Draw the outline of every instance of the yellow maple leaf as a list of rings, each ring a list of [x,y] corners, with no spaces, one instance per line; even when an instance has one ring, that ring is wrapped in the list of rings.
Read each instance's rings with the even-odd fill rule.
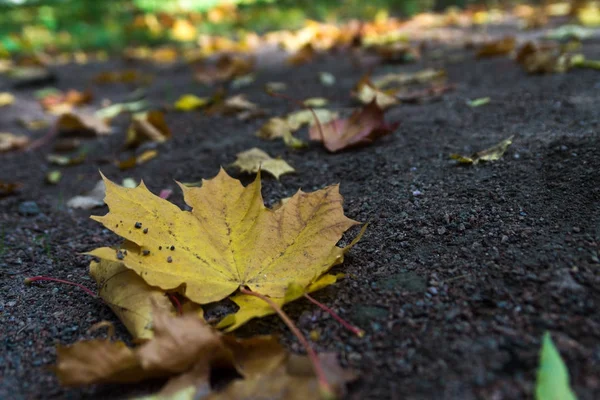
[[[214,179],[203,180],[201,188],[190,188],[180,184],[187,204],[192,207],[192,211],[183,211],[173,204],[151,193],[143,183],[132,189],[122,187],[105,178],[106,188],[105,200],[111,211],[104,216],[92,216],[107,228],[128,240],[122,247],[128,254],[118,259],[116,250],[108,247],[95,249],[88,254],[107,260],[120,261],[127,267],[134,270],[149,284],[167,290],[179,288],[187,298],[196,303],[203,304],[220,300],[235,292],[241,286],[247,286],[253,291],[272,297],[284,297],[290,282],[306,287],[335,265],[343,261],[345,249],[335,246],[345,231],[359,223],[345,216],[338,184],[311,193],[297,192],[285,205],[274,211],[265,207],[262,197],[260,175],[247,188],[222,170]]]

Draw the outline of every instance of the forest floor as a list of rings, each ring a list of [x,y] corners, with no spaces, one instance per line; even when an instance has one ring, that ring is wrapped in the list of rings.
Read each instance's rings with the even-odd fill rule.
[[[595,70],[574,70],[563,74],[529,75],[509,57],[475,60],[472,49],[448,49],[443,57],[423,57],[418,63],[378,66],[374,73],[413,71],[432,66],[444,68],[456,89],[431,102],[401,105],[386,112],[386,121],[400,121],[398,130],[367,147],[331,154],[314,142],[305,150],[290,150],[280,141],[264,141],[254,134],[266,119],[246,121],[191,112],[165,114],[174,136],[158,147],[159,157],[126,172],[103,160],[116,154],[124,140],[128,119],[124,115],[113,122],[116,134],[91,140],[85,163],[61,169],[64,176],[58,185],[44,184],[50,145],[28,152],[9,152],[0,156],[0,180],[22,182],[22,190],[0,199],[0,399],[122,399],[152,389],[154,385],[102,385],[81,389],[63,389],[49,368],[55,361],[57,343],[72,343],[85,336],[88,328],[102,319],[115,322],[119,339],[129,336],[107,305],[75,288],[53,283],[24,285],[25,277],[42,275],[71,280],[92,288],[96,285],[87,273],[90,257],[81,254],[102,245],[118,244],[118,237],[88,217],[107,213],[106,207],[87,211],[69,209],[65,201],[92,188],[99,179],[99,170],[115,182],[127,177],[142,179],[154,194],[167,187],[175,190],[170,200],[182,207],[184,201],[174,181],[192,182],[215,176],[221,165],[246,184],[253,178],[229,167],[238,152],[257,147],[285,159],[298,171],[279,180],[263,177],[263,195],[268,206],[300,189],[311,191],[340,182],[346,216],[370,224],[365,234],[338,269],[348,276],[313,295],[367,332],[359,339],[304,299],[285,307],[304,332],[319,330],[316,350],[336,352],[343,365],[356,370],[360,378],[349,386],[348,399],[515,399],[532,397],[542,335],[549,330],[570,371],[573,388],[581,400],[600,398],[600,76]],[[290,103],[267,95],[263,89],[266,82],[281,81],[289,85],[285,93],[299,99],[319,96],[328,98],[335,109],[353,106],[348,94],[365,71],[343,53],[321,56],[311,63],[292,68],[271,62],[257,70],[257,81],[232,93],[243,93],[276,116],[292,110]],[[123,60],[55,67],[57,89],[93,87],[96,105],[105,97],[117,103],[128,96],[130,86],[95,86],[90,82],[98,72],[128,67]],[[143,66],[157,76],[147,91],[147,100],[159,106],[189,92],[210,96],[212,89],[195,83],[188,69]],[[43,116],[31,87],[14,91],[19,99],[13,107],[1,109],[0,131],[23,132],[15,119],[24,116]],[[460,167],[448,158],[451,153],[469,154],[489,147],[514,134],[514,142],[500,161]],[[277,333],[292,351],[303,351],[281,320],[273,316],[249,322],[237,334]],[[591,58],[600,59],[600,39],[585,40],[582,51]],[[338,80],[333,88],[321,85],[317,76],[321,70],[334,74]],[[491,103],[474,109],[466,105],[467,100],[490,96]],[[0,89],[11,88],[0,76]]]

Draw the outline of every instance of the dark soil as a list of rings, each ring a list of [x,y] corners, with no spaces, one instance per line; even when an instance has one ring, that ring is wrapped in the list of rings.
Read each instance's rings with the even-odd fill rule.
[[[99,178],[98,170],[119,183],[124,177],[142,178],[153,192],[176,187],[174,180],[190,182],[215,176],[220,166],[232,164],[236,153],[256,146],[289,161],[298,171],[277,181],[265,176],[263,194],[269,205],[301,188],[310,191],[340,182],[348,217],[370,223],[364,238],[354,247],[339,270],[348,273],[347,278],[313,295],[368,332],[363,339],[356,338],[304,299],[285,308],[305,333],[319,330],[318,351],[335,351],[344,365],[357,370],[361,378],[350,386],[349,399],[514,399],[532,398],[541,336],[548,329],[571,372],[574,389],[581,400],[600,398],[600,135],[600,73],[588,69],[562,74],[529,77],[514,61],[504,57],[476,61],[470,50],[449,52],[447,57],[434,60],[427,57],[418,64],[380,66],[375,72],[407,71],[429,66],[444,66],[457,89],[436,102],[396,107],[386,114],[387,121],[402,121],[396,133],[360,149],[330,155],[317,143],[302,151],[290,151],[280,141],[266,142],[253,135],[264,119],[242,122],[230,117],[207,117],[199,113],[167,113],[167,120],[174,137],[159,148],[158,158],[126,172],[104,162],[119,153],[129,119],[123,116],[114,121],[116,134],[88,142],[91,151],[85,164],[63,168],[63,180],[56,186],[44,184],[50,145],[29,153],[6,153],[0,157],[0,180],[22,182],[22,190],[0,200],[0,299],[1,347],[0,398],[21,399],[61,398],[82,399],[123,398],[149,390],[149,386],[102,386],[80,389],[62,389],[48,367],[55,363],[55,345],[87,337],[86,329],[102,319],[119,323],[108,307],[75,288],[53,283],[23,285],[27,276],[48,275],[95,287],[87,272],[89,257],[80,254],[102,245],[119,243],[118,237],[87,217],[106,213],[106,208],[90,212],[68,209],[64,203],[71,197],[91,189]],[[325,96],[338,108],[352,107],[349,91],[365,71],[355,66],[347,55],[337,53],[300,67],[271,66],[259,71],[257,81],[240,91],[278,116],[293,108],[287,103],[264,94],[263,87],[269,81],[286,81],[289,95],[299,98]],[[90,80],[98,71],[124,67],[119,61],[106,64],[70,65],[56,68],[58,89],[93,87],[97,106],[103,98],[121,102],[133,88],[124,86],[93,86]],[[148,99],[160,106],[185,93],[209,94],[214,90],[193,83],[188,67],[156,69],[156,80],[148,91]],[[468,153],[489,147],[514,134],[514,143],[500,161],[469,167],[457,167],[447,156],[453,152]],[[14,118],[42,114],[30,88],[17,91],[18,104],[1,110],[0,131],[22,132]],[[277,316],[249,322],[238,334],[278,333],[293,351],[303,351]],[[331,71],[338,79],[333,89],[321,86],[317,78],[318,71]],[[600,58],[600,41],[586,41],[582,51],[592,58]],[[19,205],[33,200],[41,210],[34,215],[19,214]],[[465,100],[488,96],[493,99],[489,105],[469,109]],[[228,168],[231,174],[247,183],[253,178]],[[170,200],[183,205],[179,192]],[[119,328],[118,337],[127,338],[126,330]],[[8,82],[0,80],[0,88],[8,89]]]

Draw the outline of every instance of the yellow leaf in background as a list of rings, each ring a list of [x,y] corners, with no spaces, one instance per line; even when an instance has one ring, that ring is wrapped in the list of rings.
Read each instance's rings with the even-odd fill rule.
[[[425,83],[436,80],[445,80],[446,76],[446,71],[441,69],[434,69],[428,68],[416,72],[408,73],[391,73],[376,77],[371,80],[373,85],[377,88],[382,88],[394,84],[399,86],[403,86],[413,84]]]
[[[8,92],[0,92],[0,107],[2,107],[13,104],[15,99],[15,96],[12,94]]]
[[[378,107],[382,109],[386,109],[395,105],[399,104],[399,100],[395,97],[380,90],[376,88],[367,80],[362,80],[359,84],[355,93],[355,97],[363,104],[370,104],[374,99]]]
[[[155,63],[162,64],[169,64],[174,63],[177,59],[179,55],[176,49],[172,47],[162,47],[152,51],[151,58]]]
[[[62,173],[58,170],[52,170],[46,174],[46,181],[51,184],[58,184],[62,177]]]
[[[301,110],[288,114],[287,119],[288,124],[293,131],[300,129],[304,125],[315,126],[317,123],[315,116],[321,124],[325,124],[337,118],[338,114],[328,109],[318,108],[319,109],[307,110]]]
[[[303,101],[303,104],[308,107],[322,107],[328,104],[328,100],[325,98],[320,97],[316,97],[314,98],[310,98]]]
[[[257,131],[256,135],[261,138],[271,140],[276,138],[283,137],[288,131],[290,135],[292,134],[291,129],[286,119],[277,117],[275,117],[270,119]]]
[[[27,136],[23,135],[18,135],[10,133],[4,132],[0,132],[0,153],[12,150],[17,150],[21,149],[25,147],[29,144],[30,140]]]
[[[545,12],[550,16],[554,17],[567,16],[571,11],[571,2],[567,1],[561,2],[552,2],[552,4],[548,4],[545,8]]]
[[[113,130],[101,119],[94,116],[94,115],[82,113],[68,112],[59,116],[55,124],[57,130],[62,133],[69,134],[80,134],[83,136],[109,135]]]
[[[115,262],[103,260],[99,262],[91,261],[90,266],[90,274],[98,285],[98,294],[123,323],[134,339],[148,339],[153,336],[152,321],[152,306],[157,307],[174,316],[176,311],[163,290],[150,286],[132,270],[128,269],[120,262]]]
[[[150,111],[146,113],[143,113],[133,118],[132,122],[127,132],[125,147],[130,148],[138,146],[142,143],[148,141],[162,143],[171,137],[171,132],[166,123],[164,117],[164,113],[160,111]]]
[[[145,163],[156,157],[158,154],[158,150],[147,150],[137,156],[133,156],[125,160],[121,161],[118,160],[114,163],[122,170],[126,170]]]
[[[480,47],[476,54],[477,59],[478,58],[493,57],[497,56],[510,54],[514,49],[516,45],[516,38],[513,36],[506,36],[506,37],[487,43]]]
[[[107,186],[105,201],[111,211],[104,216],[91,217],[127,240],[121,250],[127,250],[127,255],[120,260],[115,249],[105,247],[96,249],[87,254],[107,260],[123,262],[126,267],[134,270],[149,284],[167,290],[181,288],[187,298],[196,303],[203,304],[220,300],[235,292],[242,285],[267,296],[283,297],[290,283],[306,287],[333,266],[343,261],[344,249],[336,246],[345,231],[359,223],[344,216],[339,186],[330,186],[312,193],[297,192],[285,205],[275,211],[266,208],[262,199],[260,176],[251,184],[246,187],[222,170],[215,178],[203,181],[201,188],[181,186],[185,202],[192,208],[191,212],[183,211],[175,205],[152,194],[142,182],[136,189],[123,188],[104,178]]]
[[[450,155],[450,158],[457,160],[459,164],[470,164],[475,165],[481,161],[495,161],[500,159],[504,154],[508,148],[512,143],[514,135],[508,138],[489,148],[473,154],[472,156],[463,156],[459,154],[454,154]]]
[[[490,103],[491,99],[490,97],[481,97],[483,98],[479,98],[467,101],[467,105],[473,108],[479,107]]]
[[[588,27],[596,27],[600,26],[600,6],[597,4],[588,4],[588,5],[578,10],[577,16],[581,24]]]
[[[192,41],[196,39],[197,35],[197,31],[195,26],[191,22],[186,19],[180,19],[175,20],[174,24],[172,28],[171,33],[172,38],[178,41]]]
[[[277,179],[279,179],[281,175],[288,173],[295,172],[295,169],[288,164],[285,160],[271,158],[267,153],[260,149],[256,148],[251,148],[253,149],[238,153],[236,161],[232,165],[239,168],[243,172],[256,173],[260,170],[266,171]]]
[[[312,61],[316,55],[316,52],[313,46],[309,42],[302,47],[302,48],[292,55],[287,59],[287,63],[294,66],[298,66]]]
[[[256,297],[240,293],[230,297],[239,307],[238,311],[232,314],[227,315],[218,323],[216,327],[227,332],[233,331],[252,319],[274,314],[276,312],[266,302]],[[343,274],[334,275],[330,274],[325,274],[305,288],[295,284],[290,284],[287,289],[284,297],[274,297],[270,299],[280,307],[301,297],[306,293],[310,293],[319,290],[336,282],[339,278],[343,277]]]

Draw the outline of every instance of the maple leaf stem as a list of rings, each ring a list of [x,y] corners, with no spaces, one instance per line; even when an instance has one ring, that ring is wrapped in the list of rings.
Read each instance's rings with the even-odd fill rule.
[[[319,133],[321,137],[321,141],[324,141],[325,139],[321,123],[316,113],[312,107],[306,105],[301,101],[290,96],[285,95],[280,93],[276,93],[271,91],[267,91],[267,95],[268,94],[273,97],[280,98],[293,102],[297,104],[301,107],[309,110],[312,114],[318,127]]]
[[[32,277],[29,277],[24,280],[25,284],[29,284],[33,282],[40,281],[51,281],[78,287],[91,296],[95,298],[98,297],[96,293],[84,286],[78,283],[73,282],[56,278],[43,276],[36,276]]]
[[[317,354],[312,347],[306,338],[294,323],[278,304],[272,301],[269,297],[242,287],[241,287],[239,292],[249,295],[257,297],[266,302],[279,316],[300,342],[306,350],[308,356],[312,363],[315,374],[317,377],[323,397],[327,399],[334,399],[335,396],[327,380],[322,366]]]
[[[364,337],[365,333],[364,330],[361,329],[352,325],[337,314],[337,313],[327,306],[321,303],[305,292],[304,297],[314,304],[316,305],[329,314],[338,322],[342,325],[347,329],[352,332],[357,336],[361,338]]]

